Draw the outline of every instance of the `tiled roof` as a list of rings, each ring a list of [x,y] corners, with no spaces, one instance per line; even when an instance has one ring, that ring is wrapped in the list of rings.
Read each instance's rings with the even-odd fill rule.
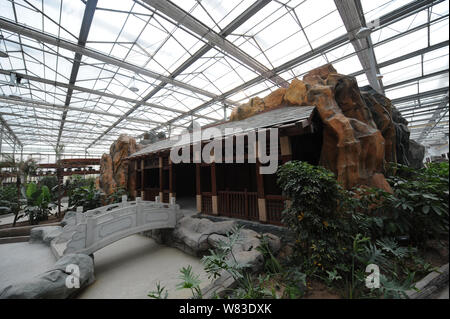
[[[270,111],[260,113],[240,121],[236,121],[223,123],[213,127],[219,129],[222,133],[222,137],[224,134],[226,129],[233,129],[235,130],[239,128],[244,132],[250,132],[262,128],[266,128],[310,118],[315,108],[314,106],[291,106],[274,109]],[[156,142],[147,146],[141,150],[131,155],[130,158],[152,153],[168,149],[175,145],[180,140],[180,135],[174,137]],[[192,142],[192,133],[191,133],[190,139]]]

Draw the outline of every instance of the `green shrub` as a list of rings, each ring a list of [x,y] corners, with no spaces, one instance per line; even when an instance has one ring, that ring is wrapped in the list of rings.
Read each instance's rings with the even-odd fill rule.
[[[27,185],[26,191],[27,205],[25,206],[24,213],[29,216],[30,225],[37,224],[41,221],[48,219],[48,216],[51,212],[52,204],[52,200],[51,196],[50,191],[46,185],[39,186],[32,182]]]
[[[112,194],[108,195],[106,199],[106,202],[109,204],[118,203],[122,201],[122,196],[124,195],[128,195],[127,191],[125,188],[121,187],[117,187]]]
[[[0,211],[0,215],[10,213],[15,213],[18,211],[19,207],[18,202],[17,187],[14,185],[9,185],[0,188],[0,207],[4,207],[7,209],[1,210]]]
[[[39,185],[43,186],[43,185],[47,186],[51,193],[52,200],[57,200],[57,192],[58,178],[55,176],[45,176],[39,181]]]
[[[314,265],[320,268],[328,269],[345,258],[346,251],[351,245],[350,215],[341,207],[345,200],[344,191],[336,181],[334,174],[322,167],[316,167],[305,162],[291,161],[278,168],[278,182],[284,193],[291,201],[291,205],[283,211],[282,220],[294,233],[296,237],[296,248],[303,261]]]
[[[409,235],[412,241],[419,245],[423,243],[428,239],[439,239],[448,236],[449,226],[449,208],[448,204],[449,196],[449,167],[448,163],[432,163],[420,170],[415,170],[405,166],[400,165],[396,165],[396,175],[388,177],[388,180],[393,188],[394,194],[387,194],[386,199],[382,203],[382,209],[388,212],[386,219],[387,234],[392,235]]]
[[[102,200],[103,194],[99,189],[98,191],[92,183],[91,185],[87,186],[83,186],[75,188],[70,191],[69,200],[69,209],[75,210],[77,206],[82,206],[84,212],[102,206]]]
[[[292,230],[296,237],[296,253],[292,259],[308,276],[316,277],[329,285],[346,292],[346,297],[369,297],[404,298],[406,290],[411,288],[415,272],[424,267],[415,261],[416,249],[400,247],[395,238],[400,235],[409,234],[415,244],[428,238],[448,235],[448,175],[448,166],[433,166],[416,172],[403,167],[396,167],[396,176],[389,178],[395,193],[391,194],[379,189],[367,188],[354,189],[350,191],[344,190],[337,182],[332,173],[321,167],[315,167],[304,162],[290,161],[278,169],[278,182],[284,193],[291,201],[291,205],[283,211],[283,222]],[[369,290],[365,287],[366,267],[370,264],[377,264],[383,270],[380,289]]]

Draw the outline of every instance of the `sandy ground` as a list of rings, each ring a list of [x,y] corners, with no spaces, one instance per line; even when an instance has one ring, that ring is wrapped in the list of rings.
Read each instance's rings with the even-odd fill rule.
[[[160,245],[150,238],[139,235],[134,235],[116,242],[94,253],[96,281],[79,294],[77,298],[114,299],[147,299],[148,292],[156,289],[156,284],[159,280],[161,285],[166,287],[169,293],[169,298],[188,298],[192,295],[188,289],[177,290],[176,285],[182,280],[178,278],[180,274],[179,270],[183,267],[192,266],[193,272],[199,275],[202,282],[201,287],[205,286],[210,282],[198,258],[188,255],[177,249]]]
[[[41,244],[32,244],[25,242],[20,243],[0,244],[0,291],[8,285],[29,279],[45,271],[53,265],[56,261],[56,260],[48,246]]]

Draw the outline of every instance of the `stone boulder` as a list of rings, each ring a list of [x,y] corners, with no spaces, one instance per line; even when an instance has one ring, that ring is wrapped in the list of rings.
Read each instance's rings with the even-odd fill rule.
[[[127,157],[134,153],[139,149],[134,138],[123,134],[110,146],[110,150],[109,154],[103,154],[100,163],[100,175],[98,179],[98,186],[106,195],[110,195],[119,187],[125,188],[132,196],[136,188],[135,181],[135,170],[130,167]]]
[[[409,140],[409,147],[407,155],[407,159],[409,163],[409,166],[415,169],[419,169],[424,167],[424,163],[423,162],[425,155],[425,146],[413,140]]]
[[[29,241],[33,243],[40,242],[45,243],[43,244],[49,245],[52,240],[60,235],[62,231],[62,227],[60,226],[44,226],[40,227],[36,227],[31,229],[30,233],[30,237]]]
[[[408,165],[409,137],[408,123],[392,105],[391,101],[368,86],[359,89],[355,77],[338,74],[332,65],[328,64],[307,73],[302,80],[294,79],[287,89],[278,89],[264,98],[255,97],[249,102],[234,109],[230,121],[241,120],[268,109],[286,106],[315,106],[318,114],[323,124],[323,135],[321,155],[319,160],[319,164],[333,171],[343,186],[349,188],[360,185],[378,187],[390,192],[392,191],[384,176],[385,162],[395,162]]]
[[[51,269],[29,280],[8,286],[0,292],[0,299],[64,299],[70,297],[94,281],[94,264],[92,258],[84,254],[69,254],[64,256],[55,263]],[[79,288],[73,287],[66,285],[66,281],[73,283],[79,281]],[[79,276],[72,270],[73,265],[78,266],[79,272]],[[70,275],[75,277],[70,278]]]

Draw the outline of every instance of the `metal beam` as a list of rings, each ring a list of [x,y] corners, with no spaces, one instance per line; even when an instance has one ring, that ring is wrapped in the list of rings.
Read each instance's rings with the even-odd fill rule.
[[[437,76],[444,75],[448,75],[449,73],[449,69],[447,69],[445,70],[439,71],[417,77],[387,85],[384,86],[384,89],[387,90],[400,86],[412,83],[425,79]]]
[[[196,34],[201,38],[206,39],[209,43],[211,45],[219,48],[253,70],[279,86],[287,88],[289,84],[285,80],[242,50],[229,41],[223,36],[211,29],[191,15],[170,1],[164,0],[142,0],[147,4],[175,21],[175,24],[184,26],[186,28]]]
[[[144,75],[157,80],[167,82],[174,86],[179,87],[198,94],[214,99],[220,99],[216,94],[207,91],[168,77],[132,64],[94,50],[84,47],[82,47],[70,41],[55,37],[49,34],[41,32],[26,26],[21,25],[4,18],[0,18],[0,28],[16,33],[20,34],[35,40],[57,46],[70,51],[81,54],[105,63],[117,66],[135,73]],[[227,100],[227,103],[235,105],[234,101]]]
[[[64,105],[59,105],[45,102],[41,101],[37,101],[28,99],[17,99],[9,97],[4,96],[0,96],[0,102],[5,102],[10,104],[27,106],[32,105],[37,108],[42,108],[40,109],[63,111],[65,107]],[[120,118],[122,115],[114,114],[109,112],[92,110],[87,108],[82,108],[71,106],[67,107],[70,110],[94,114],[111,117]],[[149,124],[158,124],[156,125],[163,124],[160,122],[141,118],[133,117],[127,117],[126,120],[130,122],[134,122],[148,125]],[[183,128],[183,126],[178,126]]]
[[[59,149],[60,140],[61,138],[68,110],[67,108],[70,104],[73,92],[73,85],[75,85],[82,58],[82,54],[78,53],[75,53],[74,61],[72,65],[71,73],[69,81],[69,86],[64,104],[65,108],[62,115],[56,146],[56,149]],[[83,18],[78,39],[78,46],[85,47],[89,32],[92,22],[97,4],[98,0],[87,0]]]
[[[7,112],[0,112],[0,115],[14,116],[15,117],[21,118],[38,119],[47,121],[51,121],[60,122],[61,120],[59,119],[46,117],[30,115],[19,114]],[[108,125],[95,123],[84,122],[69,120],[66,119],[65,123],[69,123],[82,125],[100,127],[108,127]],[[146,132],[149,130],[147,129],[130,128],[126,127],[116,127],[119,129],[124,129],[134,131],[142,132]]]
[[[5,121],[1,115],[0,116],[0,123],[2,126],[2,127],[6,129],[6,131],[11,138],[21,146],[23,146],[22,142],[20,140],[16,135],[12,129],[11,128],[9,124]]]
[[[425,127],[423,131],[421,133],[418,139],[418,142],[420,142],[425,138],[426,138],[429,133],[442,119],[447,113],[448,111],[448,106],[447,109],[441,117],[439,117],[443,111],[440,109],[446,107],[449,102],[449,91],[447,91],[447,95],[443,98],[441,103],[437,110],[435,110],[435,111],[429,120],[428,124],[430,125],[435,124],[430,128],[429,126]]]
[[[443,95],[447,93],[449,89],[449,87],[445,87],[437,89],[436,89],[423,92],[410,95],[399,98],[393,99],[391,101],[393,105],[394,105],[414,100],[436,96],[441,95]]]
[[[361,5],[359,0],[334,0],[335,4],[342,19],[348,34],[349,39],[352,44],[364,70],[368,79],[370,86],[379,93],[384,94],[382,87],[382,85],[377,77],[379,71],[376,60],[370,35],[363,38],[357,38],[357,32],[364,27],[367,28],[365,21]]]
[[[220,34],[223,38],[229,35],[246,21],[258,12],[268,4],[271,0],[258,0],[223,29],[223,30]],[[170,75],[169,78],[174,78],[182,73],[194,63],[211,49],[210,45],[206,44],[195,53],[189,58]],[[152,97],[159,92],[162,88],[166,86],[169,82],[163,81],[144,97],[141,102],[137,103],[134,107],[124,114],[128,117],[131,114],[143,104]],[[120,123],[124,119],[119,119],[112,125],[103,133],[88,146],[89,149],[93,145],[109,132],[112,129]],[[196,115],[197,117],[208,118],[203,116]],[[171,125],[169,122],[169,126],[178,127],[175,125]],[[157,128],[159,129],[163,126],[161,125]],[[217,121],[215,118],[213,122]],[[214,99],[210,101],[216,101]],[[183,111],[182,114],[186,114]]]
[[[8,77],[11,73],[15,73],[18,76],[24,79],[29,79],[27,80],[51,85],[57,87],[67,88],[67,89],[71,88],[75,91],[78,91],[96,95],[109,98],[120,100],[131,103],[140,103],[141,105],[148,106],[154,108],[181,114],[183,113],[183,111],[160,105],[144,101],[144,102],[134,99],[128,98],[123,96],[82,87],[65,83],[50,80],[24,74],[13,71],[4,70],[0,69],[0,74],[8,75]],[[206,119],[215,121],[216,119],[210,117],[204,116],[199,115],[198,117]]]
[[[284,72],[300,64],[332,50],[349,42],[348,35],[343,35],[316,48],[312,51],[310,51],[283,64],[273,69],[273,72],[278,73]],[[435,4],[445,1],[443,0],[434,1],[430,0],[420,0],[410,4],[405,5],[377,19],[378,23],[374,30],[378,30],[395,22],[399,19],[407,17],[434,4]],[[260,75],[226,92],[221,95],[222,98],[228,97],[264,80],[264,78]],[[215,100],[211,100],[167,122],[167,124],[171,124],[204,109],[216,101]],[[154,129],[159,129],[162,127],[160,126]]]
[[[407,54],[401,56],[378,64],[379,68],[381,68],[392,65],[396,63],[401,62],[408,59],[425,54],[432,51],[449,46],[449,40],[444,41],[431,46],[411,52]],[[349,75],[353,76],[357,76],[363,74],[364,74],[364,70],[360,70],[362,71],[355,72]]]

